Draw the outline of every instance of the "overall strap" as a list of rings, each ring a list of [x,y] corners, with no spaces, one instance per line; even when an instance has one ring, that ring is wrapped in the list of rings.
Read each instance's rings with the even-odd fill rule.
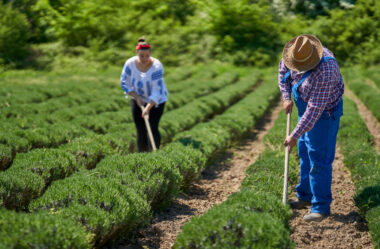
[[[323,61],[332,60],[330,59],[335,60],[335,58],[334,57],[324,56],[323,56],[320,62],[325,62]]]
[[[296,83],[293,87],[294,90],[297,91],[299,86],[300,86],[307,77],[311,74],[312,70],[310,70],[305,73],[304,74],[301,78],[299,82]]]
[[[290,70],[288,70],[281,81],[281,83],[285,83],[286,82],[290,75]]]

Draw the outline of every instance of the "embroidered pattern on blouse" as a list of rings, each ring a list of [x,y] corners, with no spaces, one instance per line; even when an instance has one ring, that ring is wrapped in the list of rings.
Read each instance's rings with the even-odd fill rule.
[[[131,76],[131,72],[132,73],[130,68],[128,67],[126,67],[125,71],[128,76]]]
[[[152,92],[151,91],[151,86],[149,81],[147,81],[146,84],[147,88],[148,96],[150,96]]]
[[[158,84],[160,88],[160,93],[162,96],[163,92],[163,83],[161,79],[158,81]]]
[[[152,81],[153,81],[163,77],[163,72],[162,70],[158,70],[158,71],[152,73],[152,77],[151,75]]]
[[[132,85],[134,89],[136,86],[135,84],[136,80],[134,77],[132,80]]]

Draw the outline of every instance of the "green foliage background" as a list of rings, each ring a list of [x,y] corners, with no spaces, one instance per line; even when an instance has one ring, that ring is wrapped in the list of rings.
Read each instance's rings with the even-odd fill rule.
[[[120,66],[126,58],[133,55],[137,38],[144,35],[153,47],[153,55],[168,65],[175,65],[214,61],[232,62],[237,65],[247,65],[264,66],[276,64],[281,56],[282,47],[293,36],[304,33],[313,34],[320,38],[323,44],[334,52],[341,64],[375,64],[380,62],[379,34],[380,28],[380,1],[372,0],[312,0],[308,1],[294,0],[169,0],[165,1],[151,0],[3,0],[0,4],[0,62],[3,67],[31,67],[43,69],[50,69],[70,65],[93,66],[88,62],[97,62],[100,66],[116,65]]]

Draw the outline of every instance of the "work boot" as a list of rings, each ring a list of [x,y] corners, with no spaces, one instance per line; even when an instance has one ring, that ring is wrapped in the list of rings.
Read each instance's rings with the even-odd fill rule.
[[[305,215],[303,219],[308,222],[314,221],[319,222],[321,221],[329,215],[327,214],[315,213],[312,213]]]
[[[300,199],[299,199],[295,201],[290,201],[290,203],[289,203],[291,208],[294,209],[301,209],[306,208],[306,207],[311,205],[311,202],[302,200]]]

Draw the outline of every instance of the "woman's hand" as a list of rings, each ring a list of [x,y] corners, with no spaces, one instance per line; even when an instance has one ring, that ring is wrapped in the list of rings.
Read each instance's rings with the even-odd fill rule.
[[[142,113],[142,117],[144,118],[144,116],[148,116],[148,120],[149,118],[149,114],[151,109],[155,104],[154,102],[150,102],[144,109]]]
[[[142,117],[143,119],[146,115],[147,116],[149,120],[149,116],[150,110],[148,107],[149,106],[146,106],[143,111],[142,113]]]
[[[293,104],[292,100],[284,100],[283,105],[286,115],[287,114],[292,112]]]
[[[284,142],[284,146],[288,146],[289,152],[291,152],[292,148],[296,145],[297,141],[298,140],[292,137],[293,136],[288,136],[285,140]]]

